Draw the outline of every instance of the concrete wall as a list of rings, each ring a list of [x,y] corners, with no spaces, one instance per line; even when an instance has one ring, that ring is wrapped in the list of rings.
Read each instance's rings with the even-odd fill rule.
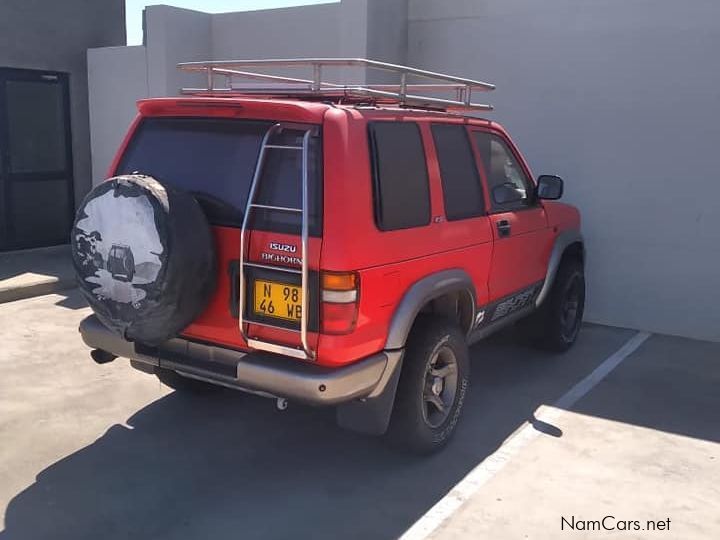
[[[125,44],[125,0],[19,0],[3,0],[0,4],[0,66],[21,68],[63,71],[70,74],[71,119],[76,203],[82,199],[91,186],[91,169],[86,52],[88,48],[121,45]]]
[[[341,42],[340,29],[341,3],[332,3],[279,9],[261,10],[242,13],[230,13],[216,14],[212,16],[212,58],[217,59],[233,59],[307,57],[328,55],[330,51],[337,51]]]
[[[369,0],[367,7],[368,12],[367,47],[367,58],[397,64],[406,64],[408,51],[408,0]],[[380,72],[376,70],[370,70],[368,82],[384,84],[399,83],[398,77],[394,74],[387,72]]]
[[[177,95],[180,88],[184,86],[196,86],[203,83],[203,78],[181,73],[175,68],[179,62],[207,60],[212,57],[212,15],[195,11],[164,6],[151,6],[145,9],[145,38],[148,68],[148,76],[149,96],[154,97]]]
[[[498,84],[498,90],[487,98],[498,107],[490,117],[506,125],[522,148],[536,173],[558,173],[566,179],[566,200],[581,207],[588,248],[589,300],[587,318],[598,322],[720,341],[720,191],[720,178],[716,157],[720,142],[720,72],[717,55],[720,48],[720,3],[715,0],[680,2],[673,0],[543,0],[504,0],[500,2],[464,0],[409,0],[409,62],[414,65],[482,78]]]
[[[88,51],[88,71],[90,95],[89,105],[90,123],[92,127],[92,173],[93,183],[97,184],[107,177],[108,168],[127,131],[129,125],[137,112],[136,101],[149,95],[146,50],[143,46],[92,49]]]

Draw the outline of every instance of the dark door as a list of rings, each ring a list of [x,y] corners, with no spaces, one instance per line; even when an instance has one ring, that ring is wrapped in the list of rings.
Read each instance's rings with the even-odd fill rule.
[[[0,68],[0,250],[23,249],[67,243],[74,210],[72,156],[69,110],[68,76],[64,73],[6,68]]]

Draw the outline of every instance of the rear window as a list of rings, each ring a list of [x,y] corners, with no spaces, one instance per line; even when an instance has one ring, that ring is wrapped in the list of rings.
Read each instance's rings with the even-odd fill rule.
[[[273,124],[269,122],[228,119],[184,118],[145,118],[137,129],[120,162],[115,174],[147,174],[166,184],[191,193],[196,197],[212,224],[235,227],[241,227],[247,201],[263,138]],[[260,181],[257,202],[274,206],[301,208],[302,204],[302,151],[271,149],[268,154]],[[311,234],[319,237],[321,229],[320,210],[321,164],[320,137],[313,137],[310,148],[309,173],[309,213]],[[277,211],[259,210],[253,212],[252,228],[292,234],[300,234],[300,215]],[[269,142],[274,145],[302,146],[302,131],[284,130]]]
[[[369,131],[373,173],[376,224],[383,231],[402,229],[428,225],[430,221],[430,198],[426,160],[419,128],[415,122],[374,122],[369,124]]]

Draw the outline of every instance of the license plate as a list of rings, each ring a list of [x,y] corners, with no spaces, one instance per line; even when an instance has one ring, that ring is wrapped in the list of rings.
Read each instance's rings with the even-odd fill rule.
[[[277,318],[292,321],[300,321],[302,310],[301,304],[302,300],[302,292],[301,287],[277,282],[262,280],[255,280],[254,285],[254,313],[267,317]]]

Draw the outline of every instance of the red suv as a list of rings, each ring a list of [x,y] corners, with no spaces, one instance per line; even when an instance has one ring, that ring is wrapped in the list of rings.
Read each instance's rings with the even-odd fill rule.
[[[111,169],[112,178],[92,190],[79,210],[72,238],[80,286],[95,313],[81,323],[80,332],[100,364],[122,356],[175,389],[205,389],[220,385],[275,398],[282,409],[289,400],[336,407],[338,424],[369,434],[386,434],[399,443],[420,452],[441,448],[455,428],[469,384],[469,345],[514,322],[532,342],[556,351],[567,350],[577,339],[584,307],[584,250],[578,210],[554,201],[562,196],[563,181],[555,176],[532,177],[528,165],[504,129],[495,122],[462,114],[487,107],[470,102],[471,92],[493,88],[486,83],[369,61],[327,60],[266,61],[268,66],[312,65],[314,78],[306,80],[239,71],[257,62],[190,64],[185,69],[206,71],[210,86],[187,97],[144,100]],[[358,64],[401,73],[400,85],[341,86],[322,81],[321,68]],[[83,252],[88,234],[99,239],[93,248],[111,262],[119,244],[132,250],[134,270],[119,277]],[[234,85],[235,76],[272,83],[266,87]],[[407,75],[440,79],[442,84],[407,84]],[[452,89],[455,99],[433,98],[437,91]],[[229,79],[227,88],[213,88],[218,75]]]

